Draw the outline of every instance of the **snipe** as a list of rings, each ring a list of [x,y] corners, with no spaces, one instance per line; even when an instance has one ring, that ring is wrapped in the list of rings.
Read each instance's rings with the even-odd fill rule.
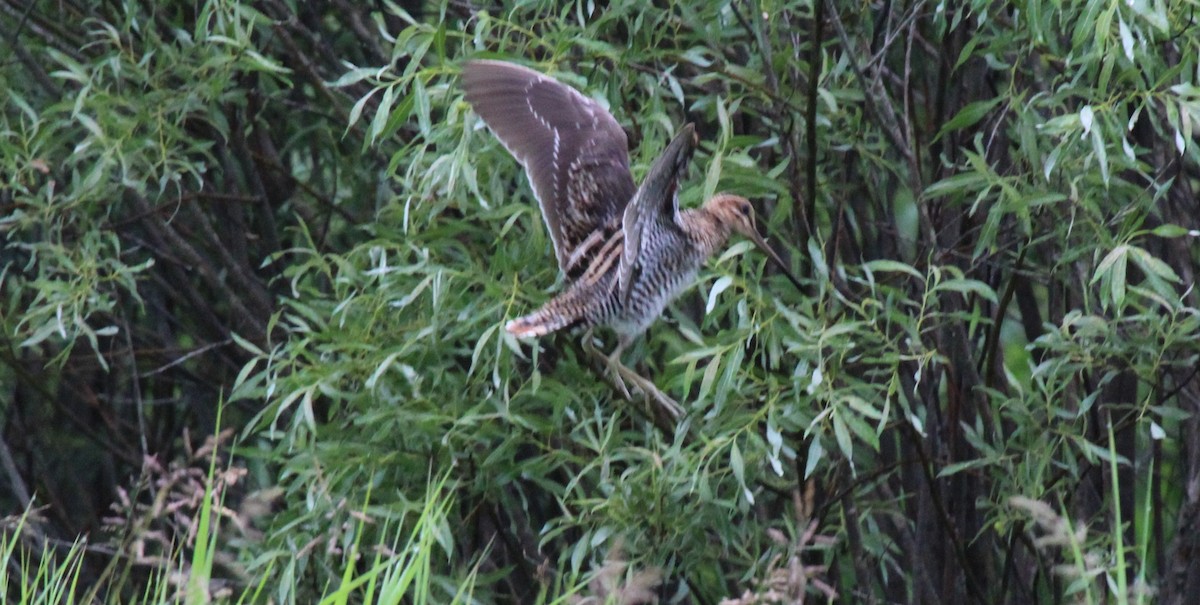
[[[700,267],[736,232],[756,243],[799,288],[799,281],[756,231],[753,207],[746,198],[726,193],[717,194],[698,209],[678,209],[679,184],[698,141],[692,124],[685,125],[653,164],[640,187],[635,187],[629,168],[627,136],[609,112],[574,89],[528,68],[497,61],[477,60],[466,63],[462,76],[467,100],[502,143],[524,167],[552,239],[558,264],[569,286],[533,313],[508,322],[506,330],[517,337],[536,337],[571,327],[611,326],[620,338],[617,347],[606,359],[624,392],[622,378],[635,384],[677,420],[683,410],[647,380],[621,364],[621,351],[659,316],[667,304],[692,283]],[[590,335],[583,340],[590,349]]]

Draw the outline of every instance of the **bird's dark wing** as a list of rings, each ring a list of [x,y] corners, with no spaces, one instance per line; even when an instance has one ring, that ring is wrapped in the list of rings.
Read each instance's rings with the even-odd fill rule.
[[[621,258],[618,281],[623,299],[628,297],[638,265],[638,260],[652,229],[679,229],[678,193],[680,180],[684,175],[696,145],[696,136],[693,124],[687,124],[682,128],[655,162],[630,202],[624,209],[622,220],[622,229],[624,233],[624,245]]]
[[[628,145],[625,133],[609,112],[571,87],[525,67],[499,61],[475,60],[466,63],[463,70],[463,84],[468,102],[515,158],[524,166],[552,238],[559,267],[566,274],[578,273],[594,245],[595,237],[589,238],[614,216],[619,216],[634,193],[635,187],[629,170]]]

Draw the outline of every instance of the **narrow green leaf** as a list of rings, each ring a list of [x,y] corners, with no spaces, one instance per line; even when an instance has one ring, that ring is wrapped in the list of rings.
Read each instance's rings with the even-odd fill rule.
[[[937,477],[941,478],[953,475],[966,470],[990,466],[996,462],[990,459],[977,459],[951,464],[944,467],[938,472]]]
[[[370,91],[356,102],[349,113],[348,119],[347,130],[356,124],[360,118],[363,110],[367,102],[381,89],[375,88]]]
[[[743,457],[738,444],[734,439],[730,452],[730,468],[739,484],[745,487],[745,473]]]
[[[902,262],[888,259],[880,259],[864,263],[863,267],[874,273],[881,272],[898,272],[908,274],[919,280],[924,280],[925,276],[910,265]]]
[[[976,294],[984,298],[993,303],[998,303],[998,298],[994,290],[989,286],[981,281],[970,279],[950,279],[938,283],[932,290],[933,292],[942,291],[952,291],[964,294]]]
[[[710,291],[706,305],[705,310],[706,315],[712,312],[715,307],[720,294],[733,284],[733,279],[729,276],[721,276],[713,285]]]
[[[934,140],[939,139],[948,133],[973,126],[1001,102],[1006,97],[1000,96],[993,97],[995,98],[969,103],[940,128]]]
[[[1099,164],[1103,183],[1107,186],[1110,180],[1108,159],[1107,152],[1101,133],[1101,129],[1097,127],[1091,130],[1091,139],[1093,152]]]
[[[1064,146],[1059,145],[1052,150],[1048,156],[1043,166],[1043,175],[1046,181],[1051,181],[1051,174],[1056,166]]]
[[[1119,259],[1113,266],[1109,278],[1109,287],[1111,301],[1115,307],[1120,308],[1123,304],[1126,293],[1126,283],[1127,255],[1122,255]]]
[[[931,199],[953,195],[963,197],[977,193],[981,189],[987,187],[989,182],[988,175],[973,171],[955,175],[934,183],[925,189],[924,195]]]
[[[1090,283],[1094,285],[1102,278],[1104,273],[1111,271],[1112,267],[1119,261],[1124,262],[1124,258],[1128,253],[1129,246],[1123,244],[1117,246],[1104,257],[1097,267]]]
[[[243,349],[258,357],[265,356],[265,353],[258,346],[244,338],[235,332],[231,332],[230,336],[234,343]]]
[[[342,75],[335,81],[328,84],[332,88],[339,88],[351,85],[378,74],[381,70],[378,68],[354,68]]]
[[[1159,237],[1170,238],[1180,237],[1189,234],[1189,230],[1183,227],[1173,224],[1163,224],[1150,231],[1151,233]]]
[[[820,443],[820,439],[815,436],[811,439],[805,464],[804,477],[807,480],[812,474],[823,457],[824,451]]]
[[[853,444],[848,427],[842,419],[840,414],[834,413],[831,416],[836,441],[842,454],[849,461],[853,461]]]
[[[783,442],[782,434],[775,425],[773,421],[768,420],[765,432],[768,443],[772,448],[772,450],[777,452],[782,448]]]
[[[1181,283],[1182,281],[1176,273],[1168,264],[1152,255],[1147,251],[1139,247],[1131,246],[1129,249],[1134,262],[1145,272],[1159,277],[1173,283]]]
[[[386,88],[377,108],[368,131],[369,137],[373,140],[378,140],[379,135],[385,128],[388,118],[391,114],[396,91],[395,87],[390,86]]]
[[[1134,56],[1133,52],[1134,48],[1134,42],[1132,32],[1126,23],[1123,18],[1118,17],[1119,21],[1119,33],[1121,40],[1123,50],[1126,57],[1129,61],[1134,61]]]

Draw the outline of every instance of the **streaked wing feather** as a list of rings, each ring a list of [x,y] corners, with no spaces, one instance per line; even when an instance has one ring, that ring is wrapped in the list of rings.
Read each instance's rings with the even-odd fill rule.
[[[624,233],[624,245],[619,266],[618,281],[621,296],[621,300],[628,300],[634,280],[637,263],[642,247],[642,235],[652,218],[652,214],[658,211],[658,206],[644,188],[640,188],[624,210],[622,218],[622,229]]]
[[[478,60],[468,62],[463,69],[463,83],[468,101],[501,142],[524,167],[551,235],[560,269],[567,274],[577,273],[576,267],[588,254],[574,255],[576,248],[611,218],[622,211],[635,191],[628,163],[628,145],[625,133],[609,112],[571,87],[527,68],[503,62]]]
[[[646,243],[648,229],[679,229],[678,187],[680,179],[689,162],[694,149],[695,139],[694,127],[689,123],[680,130],[661,156],[655,162],[630,202],[625,208],[622,217],[622,229],[624,233],[624,243],[618,275],[618,281],[622,300],[627,300],[632,288],[639,265],[638,260]]]

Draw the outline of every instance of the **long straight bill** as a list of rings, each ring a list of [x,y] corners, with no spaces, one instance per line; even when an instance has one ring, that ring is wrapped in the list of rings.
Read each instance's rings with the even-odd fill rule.
[[[750,238],[779,268],[802,294],[805,290],[798,278],[793,274],[788,266],[777,252],[767,244],[765,240],[755,232]]]

